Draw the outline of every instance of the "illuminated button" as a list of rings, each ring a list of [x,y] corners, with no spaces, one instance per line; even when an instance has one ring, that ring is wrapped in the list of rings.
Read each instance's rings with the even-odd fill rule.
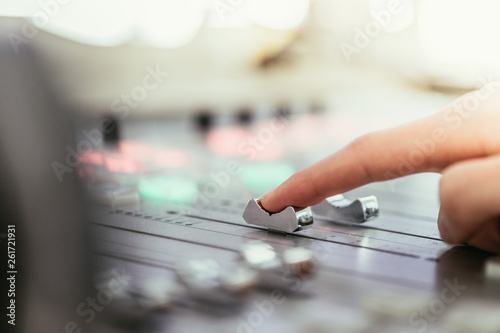
[[[241,143],[246,141],[249,134],[248,130],[242,127],[236,126],[230,126],[232,127],[217,128],[210,131],[207,136],[206,141],[208,147],[211,151],[217,155],[222,156],[235,156],[240,157],[239,147]]]
[[[259,194],[275,188],[291,176],[295,170],[291,165],[281,162],[274,162],[272,163],[253,163],[242,166],[241,174],[241,178],[247,190],[253,193]]]
[[[158,176],[154,177],[149,177],[140,181],[138,186],[141,196],[147,198],[160,200],[175,204],[190,204],[194,202],[198,195],[198,188],[196,182],[190,179],[182,177],[169,177]]]

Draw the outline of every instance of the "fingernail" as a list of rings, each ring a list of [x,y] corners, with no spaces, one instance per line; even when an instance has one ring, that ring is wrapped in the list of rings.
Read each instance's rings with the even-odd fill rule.
[[[265,207],[263,202],[266,201],[269,196],[270,192],[272,192],[272,190],[267,192],[261,196],[260,197],[258,200],[259,204],[264,210],[268,211]]]
[[[260,196],[260,200],[267,200],[267,199],[272,191],[275,191],[273,190],[275,189],[271,190],[267,192]]]

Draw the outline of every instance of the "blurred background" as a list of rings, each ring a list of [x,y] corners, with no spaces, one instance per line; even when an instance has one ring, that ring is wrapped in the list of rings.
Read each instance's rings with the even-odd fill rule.
[[[317,160],[365,132],[390,127],[441,109],[462,93],[479,87],[495,79],[500,69],[500,46],[493,42],[500,24],[494,17],[499,5],[494,0],[466,1],[358,0],[354,1],[298,0],[294,1],[228,0],[66,1],[26,1],[16,4],[1,0],[3,47],[17,54],[29,51],[48,90],[74,121],[77,142],[85,139],[81,131],[98,130],[96,141],[86,148],[99,148],[105,120],[115,121],[119,132],[107,136],[125,141],[121,157],[94,155],[80,157],[81,161],[106,164],[108,169],[130,173],[166,167],[177,168],[180,174],[187,173],[184,167],[195,160],[203,164],[203,150],[210,156],[233,157],[244,160],[276,161],[285,158],[298,159],[298,168]],[[295,116],[293,123],[261,147],[258,140],[252,143],[250,134],[257,134],[277,112]],[[161,149],[164,157],[139,166],[132,160],[150,149]],[[284,176],[251,192],[252,196],[277,185],[293,171],[284,167]],[[207,136],[194,138],[193,132],[201,129]],[[179,133],[174,134],[164,126],[165,121]],[[187,156],[186,149],[194,151],[196,156]],[[55,174],[65,173],[57,164]]]
[[[40,65],[53,91],[69,106],[71,111],[98,114],[117,110],[124,103],[112,103],[141,83],[148,67],[168,72],[165,82],[147,93],[129,115],[135,117],[194,113],[204,110],[214,113],[234,113],[243,108],[257,111],[262,106],[283,103],[299,108],[341,109],[349,99],[370,98],[365,93],[378,94],[395,89],[408,93],[425,92],[459,93],[480,86],[482,80],[496,75],[499,69],[500,47],[494,42],[500,23],[494,18],[499,6],[494,0],[467,1],[357,0],[348,2],[331,0],[264,1],[260,0],[118,1],[27,1],[17,4],[2,0],[1,15],[23,17],[12,20],[3,20],[2,28],[14,49],[33,48],[40,59]],[[390,99],[384,103],[374,101],[373,112],[397,102]]]
[[[24,255],[38,274],[53,257],[69,257],[54,264],[53,271],[71,273],[74,278],[55,282],[52,275],[39,274],[47,290],[31,303],[40,317],[47,319],[44,309],[47,294],[54,295],[61,285],[76,292],[86,269],[86,263],[71,264],[86,246],[80,242],[85,232],[66,223],[71,215],[84,221],[77,177],[93,202],[108,207],[152,202],[179,206],[220,202],[229,198],[244,201],[273,189],[295,172],[328,155],[364,133],[390,127],[440,110],[460,95],[496,80],[500,74],[499,2],[494,0],[199,0],[39,0],[16,2],[0,0],[0,143],[10,167],[3,175],[8,188],[16,188],[19,193],[11,199],[20,203],[9,219],[34,224],[43,216],[66,241],[45,251],[32,251],[44,247],[53,237],[39,229],[25,229],[33,245]],[[439,207],[436,191],[437,175],[426,178],[393,183],[385,190],[422,194],[430,204],[425,210],[432,219]],[[67,299],[53,299],[55,306],[73,311],[72,302],[80,297],[68,294]],[[46,327],[58,327],[71,313],[47,323]],[[40,290],[40,281],[26,279],[30,290]],[[71,203],[61,210],[64,199]],[[35,328],[41,322],[30,321]]]

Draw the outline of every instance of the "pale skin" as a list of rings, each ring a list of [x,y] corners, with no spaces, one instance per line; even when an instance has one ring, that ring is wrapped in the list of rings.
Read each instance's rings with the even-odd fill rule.
[[[465,95],[443,110],[427,117],[398,127],[365,135],[355,140],[344,148],[330,156],[296,173],[278,187],[261,196],[261,205],[270,212],[278,212],[289,206],[300,208],[314,205],[333,195],[342,193],[372,182],[381,181],[421,172],[439,172],[442,176],[439,184],[440,210],[438,218],[438,225],[442,239],[450,244],[467,244],[491,252],[500,253],[500,85],[496,83]],[[406,167],[402,166],[402,160],[411,161]],[[424,149],[417,142],[426,144]]]

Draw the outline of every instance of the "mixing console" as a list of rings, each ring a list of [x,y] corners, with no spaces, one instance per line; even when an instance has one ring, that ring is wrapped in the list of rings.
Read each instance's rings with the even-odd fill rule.
[[[362,187],[344,194],[349,199],[371,195],[377,196],[381,215],[362,224],[335,223],[315,217],[312,228],[289,233],[277,233],[260,226],[246,223],[242,215],[248,200],[278,185],[294,172],[326,154],[325,146],[316,144],[331,134],[318,132],[312,140],[310,127],[297,132],[297,123],[306,120],[315,124],[324,116],[304,115],[288,121],[283,130],[262,135],[264,129],[272,129],[274,119],[262,121],[256,125],[219,127],[194,136],[187,120],[160,124],[136,124],[123,128],[127,139],[110,148],[93,150],[82,156],[79,171],[88,186],[93,203],[90,215],[96,271],[96,284],[105,280],[111,269],[121,269],[130,275],[134,291],[123,297],[133,300],[135,315],[140,314],[141,328],[147,331],[202,332],[500,332],[500,283],[498,279],[498,263],[491,254],[463,246],[451,247],[440,240],[436,219],[439,208],[437,193],[439,175],[424,174]],[[316,268],[311,276],[293,275],[254,285],[249,293],[228,303],[228,281],[240,281],[237,289],[263,274],[260,267],[253,273],[242,264],[242,248],[256,241],[287,259],[286,251],[297,249],[309,264]],[[344,144],[345,138],[330,144],[330,152]],[[282,274],[284,264],[276,264],[275,274]],[[290,138],[302,143],[303,147],[290,145]],[[124,304],[117,315],[130,313]],[[146,138],[140,142],[137,133]]]

